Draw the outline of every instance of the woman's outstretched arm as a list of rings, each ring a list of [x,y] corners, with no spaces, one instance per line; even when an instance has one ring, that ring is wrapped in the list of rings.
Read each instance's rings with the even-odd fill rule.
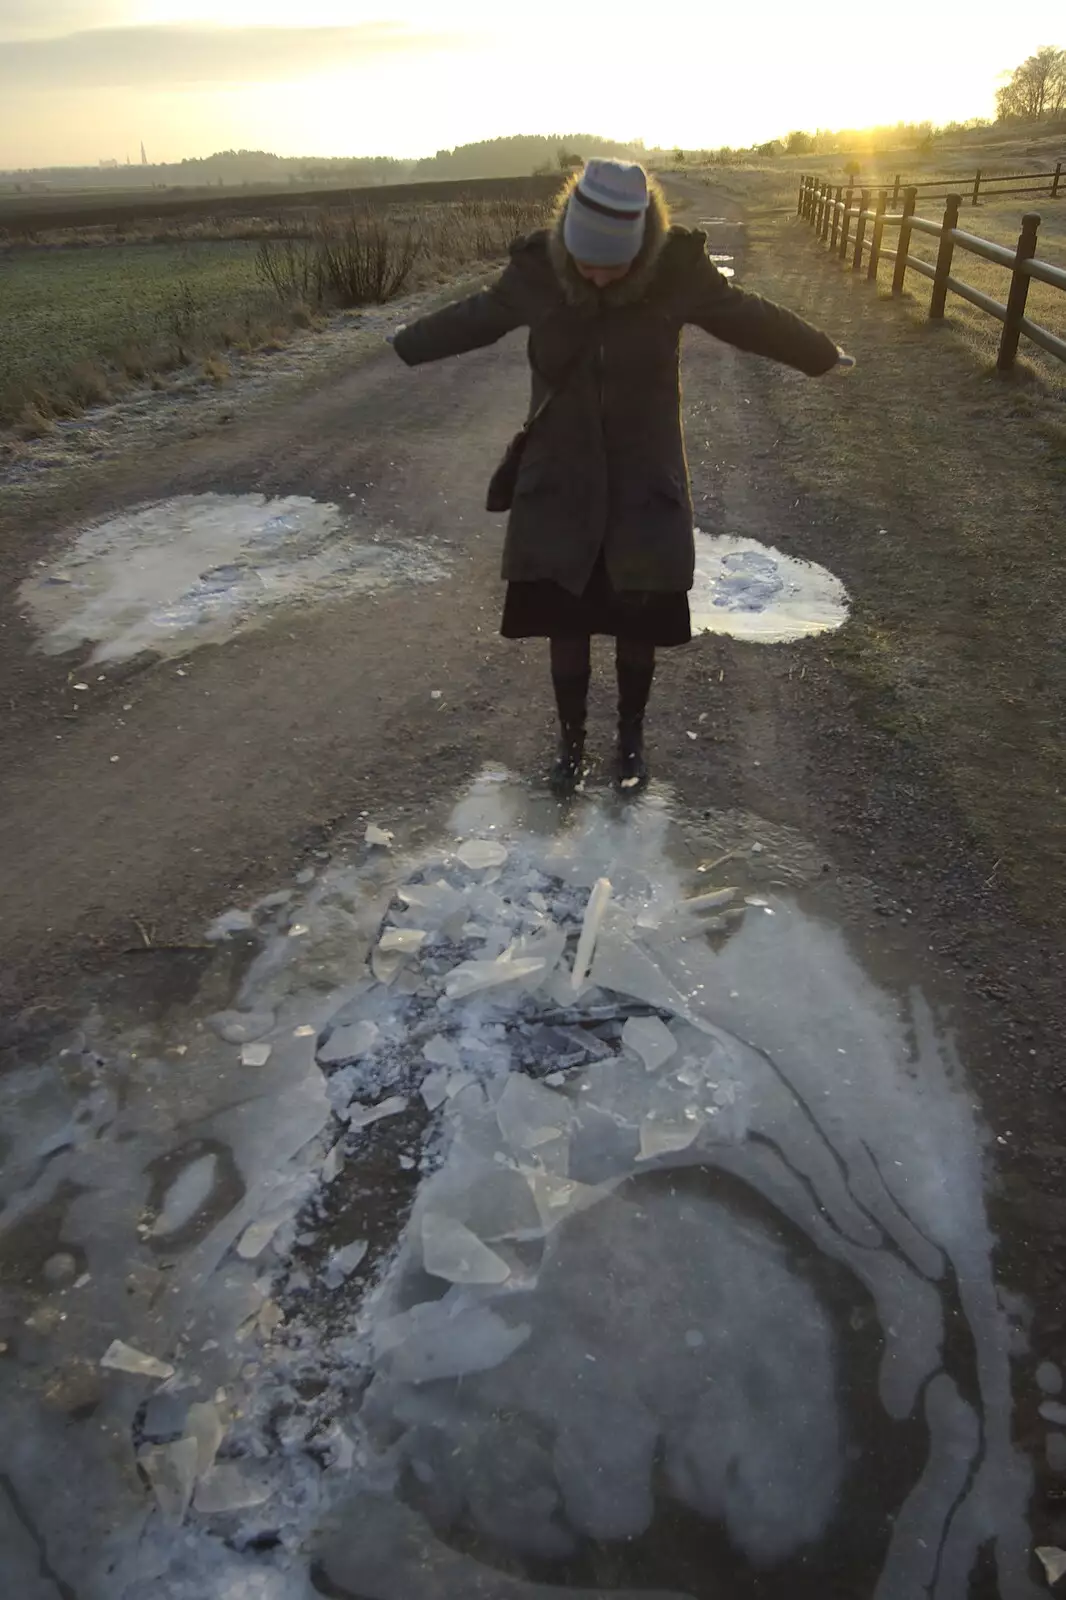
[[[396,352],[406,364],[411,366],[448,357],[491,344],[523,324],[527,319],[523,308],[519,272],[513,261],[490,287],[400,328],[390,340]]]
[[[718,272],[701,245],[699,258],[693,262],[689,280],[690,288],[685,320],[735,347],[791,366],[810,376],[819,376],[836,367],[841,355],[835,343],[825,334],[794,313],[767,300],[735,288]]]

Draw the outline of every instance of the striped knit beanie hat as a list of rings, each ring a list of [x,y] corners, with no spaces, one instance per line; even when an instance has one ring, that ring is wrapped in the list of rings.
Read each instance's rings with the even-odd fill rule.
[[[642,245],[649,198],[646,172],[640,165],[611,159],[595,158],[589,160],[569,198],[563,226],[564,243],[571,256],[583,264],[601,267],[622,266],[634,260]]]

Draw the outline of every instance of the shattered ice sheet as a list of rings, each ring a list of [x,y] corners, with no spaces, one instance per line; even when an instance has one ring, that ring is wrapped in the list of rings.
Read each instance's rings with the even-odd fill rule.
[[[327,600],[405,580],[432,581],[442,574],[440,562],[417,547],[388,545],[368,538],[338,506],[297,496],[203,494],[160,501],[125,512],[81,530],[43,574],[26,579],[19,590],[42,635],[42,650],[53,655],[93,642],[92,663],[121,662],[147,650],[172,657],[203,643],[220,641],[255,624],[268,613],[286,605]]]
[[[822,567],[795,558],[746,537],[697,533],[695,581],[689,598],[694,632],[724,633],[740,639],[762,642],[781,642],[840,628],[847,619],[849,603],[845,588],[834,575]]]
[[[544,1573],[609,1564],[613,1595],[629,1600],[705,1600],[694,1579],[709,1539],[721,1547],[739,1590],[867,1593],[871,1600],[959,1600],[982,1549],[1010,1600],[1032,1600],[1025,1512],[1030,1478],[1010,1439],[1010,1327],[996,1293],[982,1193],[983,1145],[970,1091],[917,986],[906,1001],[876,985],[833,926],[774,888],[774,918],[749,912],[705,938],[697,932],[735,895],[673,863],[721,856],[721,842],[694,851],[655,794],[620,818],[589,805],[550,838],[527,824],[525,791],[496,779],[476,787],[419,861],[359,851],[358,866],[330,865],[269,929],[235,996],[212,981],[211,1006],[234,1006],[219,1028],[178,1007],[173,1036],[197,1042],[174,1067],[131,1060],[53,1122],[38,1125],[37,1099],[74,1079],[54,1062],[12,1104],[7,1076],[0,1097],[17,1137],[0,1183],[27,1212],[65,1194],[61,1233],[48,1235],[38,1317],[61,1347],[47,1352],[48,1404],[12,1359],[12,1479],[64,1584],[88,1600],[307,1600],[320,1591],[394,1600],[477,1594],[488,1600],[596,1600],[607,1590],[546,1582]],[[363,958],[400,919],[433,936],[397,960],[391,987],[369,982]],[[598,879],[612,881],[586,986],[575,995],[568,967]],[[535,965],[489,988],[445,992],[471,953],[487,967]],[[507,853],[501,864],[472,870],[456,860],[454,840],[487,835]],[[241,1071],[238,1049],[262,1028],[274,1050],[266,1072]],[[99,1354],[116,1338],[133,1350],[131,1376],[99,1370]],[[9,1588],[31,1594],[40,1572],[33,1546]],[[70,1460],[77,1505],[56,1478],[55,1460]],[[108,1429],[86,1417],[103,1385]],[[142,1057],[141,1024],[122,1048]],[[767,887],[737,875],[738,897]],[[52,1416],[67,1385],[70,1415]]]

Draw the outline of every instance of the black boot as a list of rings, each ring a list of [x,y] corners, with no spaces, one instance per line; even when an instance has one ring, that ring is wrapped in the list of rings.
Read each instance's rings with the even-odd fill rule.
[[[629,792],[643,788],[647,783],[649,775],[644,753],[643,719],[620,719],[618,727],[617,782],[620,789]]]
[[[649,776],[644,753],[643,722],[654,672],[654,652],[649,647],[645,659],[627,659],[620,653],[617,661],[618,711],[617,784],[623,791],[630,792],[643,788]]]
[[[571,794],[580,786],[584,776],[584,757],[586,732],[587,700],[590,676],[588,671],[578,674],[564,676],[553,674],[553,683],[560,724],[559,754],[550,776],[550,785],[554,793],[564,796]]]

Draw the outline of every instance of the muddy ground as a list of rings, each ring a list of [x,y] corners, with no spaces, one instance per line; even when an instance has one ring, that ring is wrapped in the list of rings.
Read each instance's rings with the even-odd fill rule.
[[[537,779],[548,761],[552,724],[543,647],[498,640],[500,526],[481,511],[486,476],[523,405],[523,349],[518,339],[461,360],[409,373],[389,353],[254,403],[221,426],[34,487],[0,491],[0,560],[3,569],[0,890],[5,1012],[15,1035],[76,1013],[78,995],[139,958],[130,952],[196,950],[213,916],[289,881],[316,852],[340,852],[374,818],[416,842],[432,814],[490,760]],[[858,356],[856,374],[819,385],[813,412],[802,379],[687,335],[684,403],[699,526],[748,535],[831,568],[852,594],[855,621],[838,636],[767,647],[707,637],[662,659],[650,719],[650,759],[688,816],[749,812],[812,842],[835,912],[860,940],[929,951],[990,1136],[989,1173],[999,1279],[1032,1308],[1032,1357],[1066,1358],[1059,1266],[1066,1231],[1062,957],[1061,795],[987,742],[988,727],[1018,728],[1011,701],[960,691],[961,663],[982,677],[974,595],[985,550],[968,551],[966,586],[953,583],[974,493],[918,497],[902,471],[890,418],[912,414],[915,370],[933,384],[942,350],[930,350],[841,283],[788,232],[747,241],[738,204],[693,187],[691,216],[724,216],[715,241],[736,255],[742,284],[787,295]],[[281,613],[254,632],[174,659],[86,669],[84,656],[43,656],[16,587],[71,529],[151,499],[210,492],[303,495],[356,508],[367,529],[422,542],[448,567],[443,579]],[[1062,1479],[1049,1472],[1031,1384],[1016,1409],[1017,1436],[1034,1469],[1033,1542],[1063,1543]],[[963,444],[975,484],[1004,445],[1000,397],[991,394]],[[604,764],[610,756],[611,688],[604,655],[593,696],[592,751]],[[1062,499],[1052,458],[1028,471],[1030,529]],[[1030,678],[1024,715],[1049,721],[1041,737],[1057,742],[1061,703]],[[952,721],[994,798],[975,805],[957,745],[943,734]],[[1043,661],[1047,612],[1036,605],[1020,634]],[[916,631],[940,628],[943,650],[910,648]],[[908,339],[909,371],[877,359]],[[939,612],[909,606],[916,587],[938,596]],[[959,383],[966,350],[947,352],[948,373]],[[848,460],[848,437],[861,439],[861,464]]]

